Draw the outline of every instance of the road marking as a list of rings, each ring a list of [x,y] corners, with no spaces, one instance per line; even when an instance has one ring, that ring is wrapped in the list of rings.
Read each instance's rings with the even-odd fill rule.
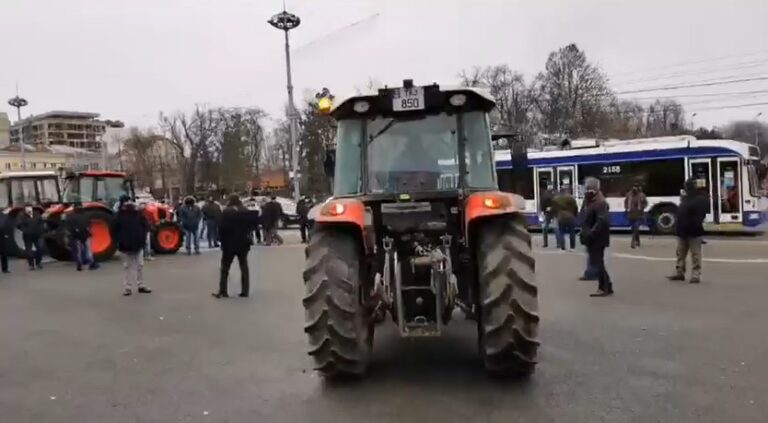
[[[704,257],[703,262],[722,263],[731,263],[754,264],[768,263],[768,258],[741,259],[715,258]],[[647,256],[623,253],[609,253],[610,256],[619,258],[634,259],[650,261],[660,261],[673,262],[677,259],[673,257],[659,257]],[[571,254],[573,253],[560,250],[556,251],[547,251],[535,250],[535,254],[550,254],[554,255],[561,254]]]
[[[705,262],[722,263],[768,263],[768,259],[759,258],[751,259],[740,259],[718,258],[711,258],[705,257],[701,260]],[[652,261],[676,261],[676,258],[657,257],[645,256],[622,253],[611,253],[612,257],[627,258],[638,259]]]

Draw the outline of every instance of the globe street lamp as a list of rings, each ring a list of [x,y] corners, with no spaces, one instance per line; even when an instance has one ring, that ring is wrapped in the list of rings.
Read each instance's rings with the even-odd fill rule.
[[[270,25],[284,32],[287,81],[288,103],[289,108],[288,112],[290,136],[290,140],[292,148],[292,165],[294,196],[294,200],[298,201],[300,197],[299,176],[299,151],[297,138],[298,126],[298,112],[294,104],[290,54],[289,31],[299,26],[301,21],[299,17],[284,10],[272,16],[268,21]]]
[[[28,102],[26,99],[19,97],[18,92],[16,96],[8,100],[8,104],[16,108],[17,112],[17,124],[18,124],[20,152],[22,170],[26,170],[25,150],[25,146],[23,136],[23,126],[21,123],[21,108],[27,106]]]

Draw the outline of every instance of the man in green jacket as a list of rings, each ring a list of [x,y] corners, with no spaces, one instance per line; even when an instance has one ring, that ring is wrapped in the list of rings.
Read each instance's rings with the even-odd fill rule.
[[[563,187],[553,200],[553,204],[552,209],[558,225],[557,240],[557,247],[565,251],[565,235],[568,234],[570,242],[570,249],[574,251],[576,242],[576,217],[578,213],[578,206],[570,191],[570,187]]]

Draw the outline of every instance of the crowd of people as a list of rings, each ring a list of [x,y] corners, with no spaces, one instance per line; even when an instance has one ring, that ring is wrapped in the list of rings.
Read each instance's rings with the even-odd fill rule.
[[[226,281],[232,263],[236,257],[241,270],[242,282],[241,296],[247,297],[249,289],[247,255],[251,245],[279,245],[284,242],[277,229],[286,215],[274,194],[261,204],[256,204],[254,199],[249,200],[255,207],[246,208],[238,196],[234,195],[229,197],[224,208],[211,196],[200,208],[193,197],[186,197],[175,209],[175,218],[184,232],[186,254],[200,254],[200,239],[205,236],[209,248],[222,248],[220,289],[213,295],[219,298],[227,297]],[[114,205],[115,216],[112,229],[113,239],[122,258],[124,270],[124,296],[132,296],[135,286],[137,293],[152,293],[143,278],[144,260],[152,260],[150,239],[151,229],[142,206],[125,194]],[[3,273],[10,273],[9,258],[10,246],[15,243],[14,232],[19,229],[24,245],[24,255],[31,271],[42,269],[46,226],[39,208],[28,206],[13,219],[5,213],[0,213],[0,267]],[[72,254],[72,261],[79,272],[84,269],[95,270],[100,268],[91,251],[91,228],[87,214],[79,212],[83,204],[73,203],[74,210],[64,222],[65,235]],[[302,242],[308,241],[309,211],[314,203],[305,195],[296,206]]]
[[[586,269],[579,280],[598,281],[598,289],[591,297],[604,297],[613,295],[614,291],[613,284],[605,264],[605,251],[610,245],[610,221],[609,206],[600,189],[600,179],[587,177],[584,184],[584,200],[580,211],[569,187],[564,186],[559,192],[555,192],[550,184],[541,197],[543,245],[547,249],[550,229],[554,226],[557,249],[566,250],[565,236],[568,234],[570,251],[575,249],[576,222],[581,221],[579,236],[581,244],[586,247],[587,257]],[[681,193],[681,200],[676,217],[676,229],[677,241],[675,273],[667,279],[674,281],[685,281],[687,255],[691,256],[692,267],[689,282],[693,284],[699,283],[701,279],[702,248],[704,231],[703,223],[707,212],[707,200],[697,193],[695,180],[691,178],[687,180]],[[640,227],[646,219],[647,198],[642,190],[642,185],[638,180],[627,194],[624,203],[624,210],[631,228],[631,248],[641,248]]]

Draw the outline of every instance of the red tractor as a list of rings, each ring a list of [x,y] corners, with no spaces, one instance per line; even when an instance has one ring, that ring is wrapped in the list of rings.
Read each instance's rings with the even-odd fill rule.
[[[73,203],[81,203],[82,207],[79,212],[86,213],[90,222],[92,252],[96,261],[107,261],[115,254],[117,247],[111,231],[119,199],[125,195],[134,200],[136,199],[132,180],[121,172],[91,170],[93,171],[71,172],[65,175],[63,203],[50,207],[44,215],[49,231],[46,242],[49,253],[56,260],[68,260],[72,256],[63,223],[69,214],[76,212]],[[181,229],[173,220],[172,210],[164,204],[151,202],[143,205],[143,210],[151,226],[151,246],[157,254],[173,254],[181,247],[183,239]]]
[[[500,376],[530,375],[535,369],[538,347],[538,290],[535,279],[535,260],[523,216],[524,198],[498,190],[488,117],[496,105],[491,97],[470,88],[443,89],[436,84],[421,87],[406,79],[402,87],[382,89],[375,95],[353,97],[340,104],[332,113],[338,124],[333,178],[335,195],[310,213],[314,228],[306,253],[304,309],[310,353],[320,374],[331,378],[363,375],[368,367],[375,328],[389,313],[402,337],[440,337],[457,308],[477,322],[479,355],[487,372]]]
[[[41,213],[52,204],[61,203],[58,174],[53,171],[22,171],[20,172],[7,172],[0,174],[0,210],[8,216],[8,226],[14,228],[12,241],[6,246],[9,255],[19,257],[24,256],[24,245],[20,231],[16,227],[17,221],[25,206],[30,205]]]

